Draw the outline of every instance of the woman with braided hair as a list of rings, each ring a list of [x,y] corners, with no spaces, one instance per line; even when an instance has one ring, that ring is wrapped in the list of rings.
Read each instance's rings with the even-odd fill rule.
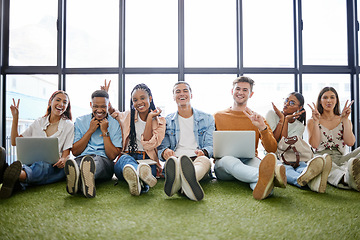
[[[139,196],[141,192],[147,192],[148,186],[153,187],[157,182],[156,175],[162,171],[157,154],[157,148],[163,140],[165,134],[166,122],[164,118],[160,116],[161,110],[155,107],[151,91],[146,84],[141,83],[135,86],[131,93],[130,106],[130,110],[123,112],[113,111],[112,116],[118,120],[122,129],[123,151],[115,164],[114,171],[118,179],[124,179],[127,181],[131,195]],[[157,163],[151,167],[146,163],[138,163],[138,160],[151,159]],[[105,83],[105,91],[110,86]]]

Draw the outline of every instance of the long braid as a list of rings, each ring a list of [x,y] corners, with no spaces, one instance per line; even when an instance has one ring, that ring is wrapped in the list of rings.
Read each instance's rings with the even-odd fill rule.
[[[136,152],[138,149],[136,138],[135,121],[135,109],[133,105],[132,96],[132,95],[135,91],[140,89],[146,91],[149,97],[151,96],[152,98],[152,94],[151,91],[146,84],[142,83],[137,85],[133,88],[133,89],[131,93],[130,106],[131,114],[130,125],[129,144],[129,152],[132,153]],[[156,108],[152,99],[150,103],[149,112],[152,110],[155,110]]]

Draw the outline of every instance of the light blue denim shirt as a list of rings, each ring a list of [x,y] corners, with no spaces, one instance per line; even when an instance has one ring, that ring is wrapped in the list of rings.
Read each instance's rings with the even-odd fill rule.
[[[197,142],[200,149],[204,149],[208,152],[209,158],[213,156],[213,133],[215,129],[215,124],[213,116],[193,108],[194,124],[194,134]],[[162,157],[163,151],[168,148],[174,151],[176,150],[179,141],[180,131],[178,117],[178,112],[169,114],[166,118],[166,127],[165,136],[161,144],[158,148],[158,156],[160,160],[165,161]]]
[[[105,152],[105,148],[101,130],[99,126],[91,137],[84,151],[77,157],[82,156],[93,154],[102,156],[108,158]],[[122,137],[121,130],[119,122],[109,115],[108,119],[109,125],[108,129],[110,136],[111,141],[115,147],[122,148]],[[88,130],[90,126],[90,122],[92,118],[92,114],[88,114],[77,118],[74,125],[75,126],[75,130],[74,143],[80,140]]]

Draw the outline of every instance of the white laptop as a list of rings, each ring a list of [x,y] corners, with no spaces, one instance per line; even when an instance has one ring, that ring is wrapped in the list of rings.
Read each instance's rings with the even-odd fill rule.
[[[238,158],[255,158],[255,131],[214,131],[213,136],[213,146],[214,158],[217,159],[221,158],[225,156],[232,156]]]
[[[36,137],[16,137],[16,144],[17,160],[21,161],[22,164],[30,165],[35,162],[39,161],[43,161],[52,164],[56,163],[59,159],[59,155],[58,138],[50,138],[42,137],[44,138]]]

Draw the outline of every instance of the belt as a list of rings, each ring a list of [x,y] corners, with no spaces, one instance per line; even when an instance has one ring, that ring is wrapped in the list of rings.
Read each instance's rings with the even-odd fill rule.
[[[136,151],[131,153],[128,151],[126,151],[124,152],[130,155],[133,154],[137,154],[142,155],[143,158],[141,159],[149,159],[149,157],[146,153],[145,151]]]

